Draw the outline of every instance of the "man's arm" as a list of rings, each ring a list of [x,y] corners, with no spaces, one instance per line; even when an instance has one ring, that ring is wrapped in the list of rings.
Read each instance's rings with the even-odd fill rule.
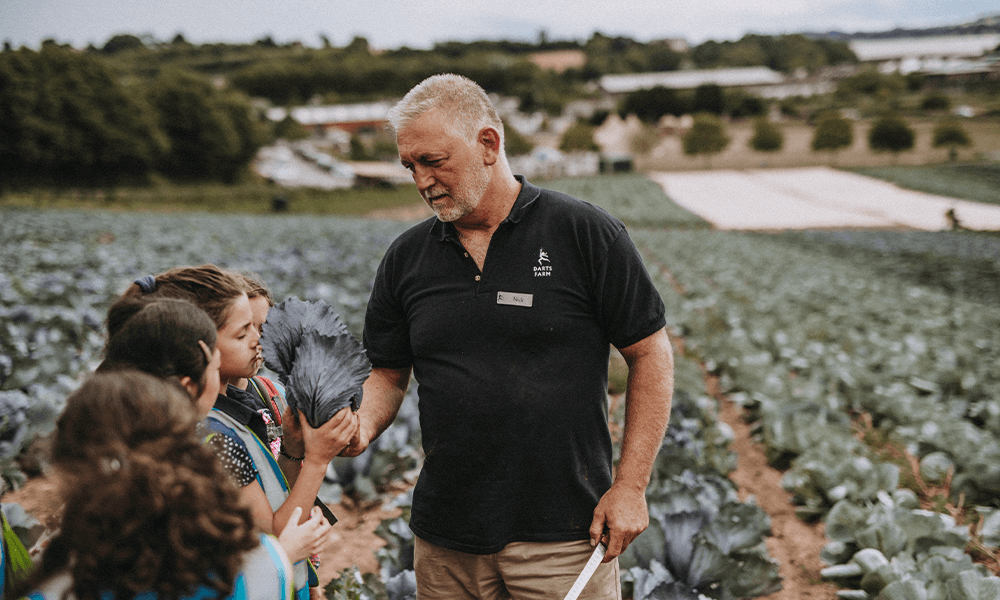
[[[391,425],[399,410],[410,380],[411,366],[402,369],[373,368],[369,378],[364,382],[362,403],[357,413],[359,424],[355,438],[348,447],[343,450],[341,456],[357,456],[367,449],[368,445]]]
[[[595,510],[590,532],[591,540],[594,545],[603,538],[608,544],[604,562],[608,562],[620,554],[648,525],[649,520],[645,494],[650,479],[653,462],[660,449],[669,418],[673,389],[673,356],[669,339],[664,328],[647,337],[620,350],[629,368],[626,393],[625,421],[620,460],[613,485],[601,499]]]

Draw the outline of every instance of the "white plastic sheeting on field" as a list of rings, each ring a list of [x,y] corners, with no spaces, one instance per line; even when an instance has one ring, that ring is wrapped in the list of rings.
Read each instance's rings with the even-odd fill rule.
[[[673,201],[721,229],[744,230],[827,228],[906,228],[922,230],[944,230],[952,227],[946,212],[952,210],[963,227],[982,230],[1000,230],[1000,207],[903,189],[889,182],[825,167],[791,169],[764,169],[650,173],[650,178],[659,184]]]

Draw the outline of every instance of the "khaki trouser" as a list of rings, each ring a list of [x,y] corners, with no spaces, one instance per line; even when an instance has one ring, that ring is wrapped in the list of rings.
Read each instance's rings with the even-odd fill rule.
[[[468,599],[483,600],[562,600],[586,564],[593,551],[589,541],[535,543],[531,542],[516,542],[509,544],[498,553],[487,555],[468,554],[439,547],[417,537],[415,541],[414,567],[416,575],[418,600]],[[608,563],[601,564],[580,596],[580,600],[621,600],[620,576],[617,558]]]

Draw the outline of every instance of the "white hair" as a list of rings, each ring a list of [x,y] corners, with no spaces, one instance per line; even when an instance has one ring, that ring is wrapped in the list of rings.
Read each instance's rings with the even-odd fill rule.
[[[483,127],[494,127],[499,133],[502,153],[504,134],[503,123],[482,87],[469,78],[455,74],[440,74],[429,77],[410,90],[388,113],[389,126],[396,133],[427,112],[434,109],[441,109],[452,118],[455,133],[474,139]]]

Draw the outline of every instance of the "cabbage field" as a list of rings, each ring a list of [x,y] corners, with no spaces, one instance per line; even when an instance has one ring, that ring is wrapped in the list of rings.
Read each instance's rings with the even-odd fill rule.
[[[718,376],[725,392],[743,407],[772,464],[785,471],[783,484],[793,495],[801,518],[826,522],[825,577],[839,585],[844,598],[919,598],[956,600],[1000,597],[1000,580],[993,572],[1000,543],[1000,305],[1000,236],[967,232],[789,232],[771,235],[712,231],[699,219],[683,212],[641,177],[620,177],[554,182],[550,186],[596,202],[626,220],[666,303],[671,334],[684,339],[685,357],[679,357],[675,405],[649,490],[651,525],[622,558],[623,588],[635,598],[742,598],[768,595],[781,587],[777,566],[762,541],[770,534],[769,518],[751,499],[741,503],[728,476],[736,464],[731,431],[717,420],[717,404],[705,391],[702,368]],[[410,223],[293,215],[248,216],[9,210],[0,211],[0,406],[7,416],[0,442],[6,480],[17,486],[17,455],[37,434],[50,428],[69,389],[100,360],[103,314],[112,298],[137,277],[179,265],[213,264],[258,273],[280,300],[290,296],[329,302],[358,335],[374,271],[387,245]],[[363,577],[350,569],[326,588],[330,598],[412,598],[412,539],[406,524],[408,495],[392,496],[420,465],[419,431],[412,388],[396,422],[362,457],[334,461],[323,491],[331,501],[344,493],[360,499],[383,499],[404,509],[401,518],[384,521],[378,531],[389,543],[377,552],[381,572]]]

